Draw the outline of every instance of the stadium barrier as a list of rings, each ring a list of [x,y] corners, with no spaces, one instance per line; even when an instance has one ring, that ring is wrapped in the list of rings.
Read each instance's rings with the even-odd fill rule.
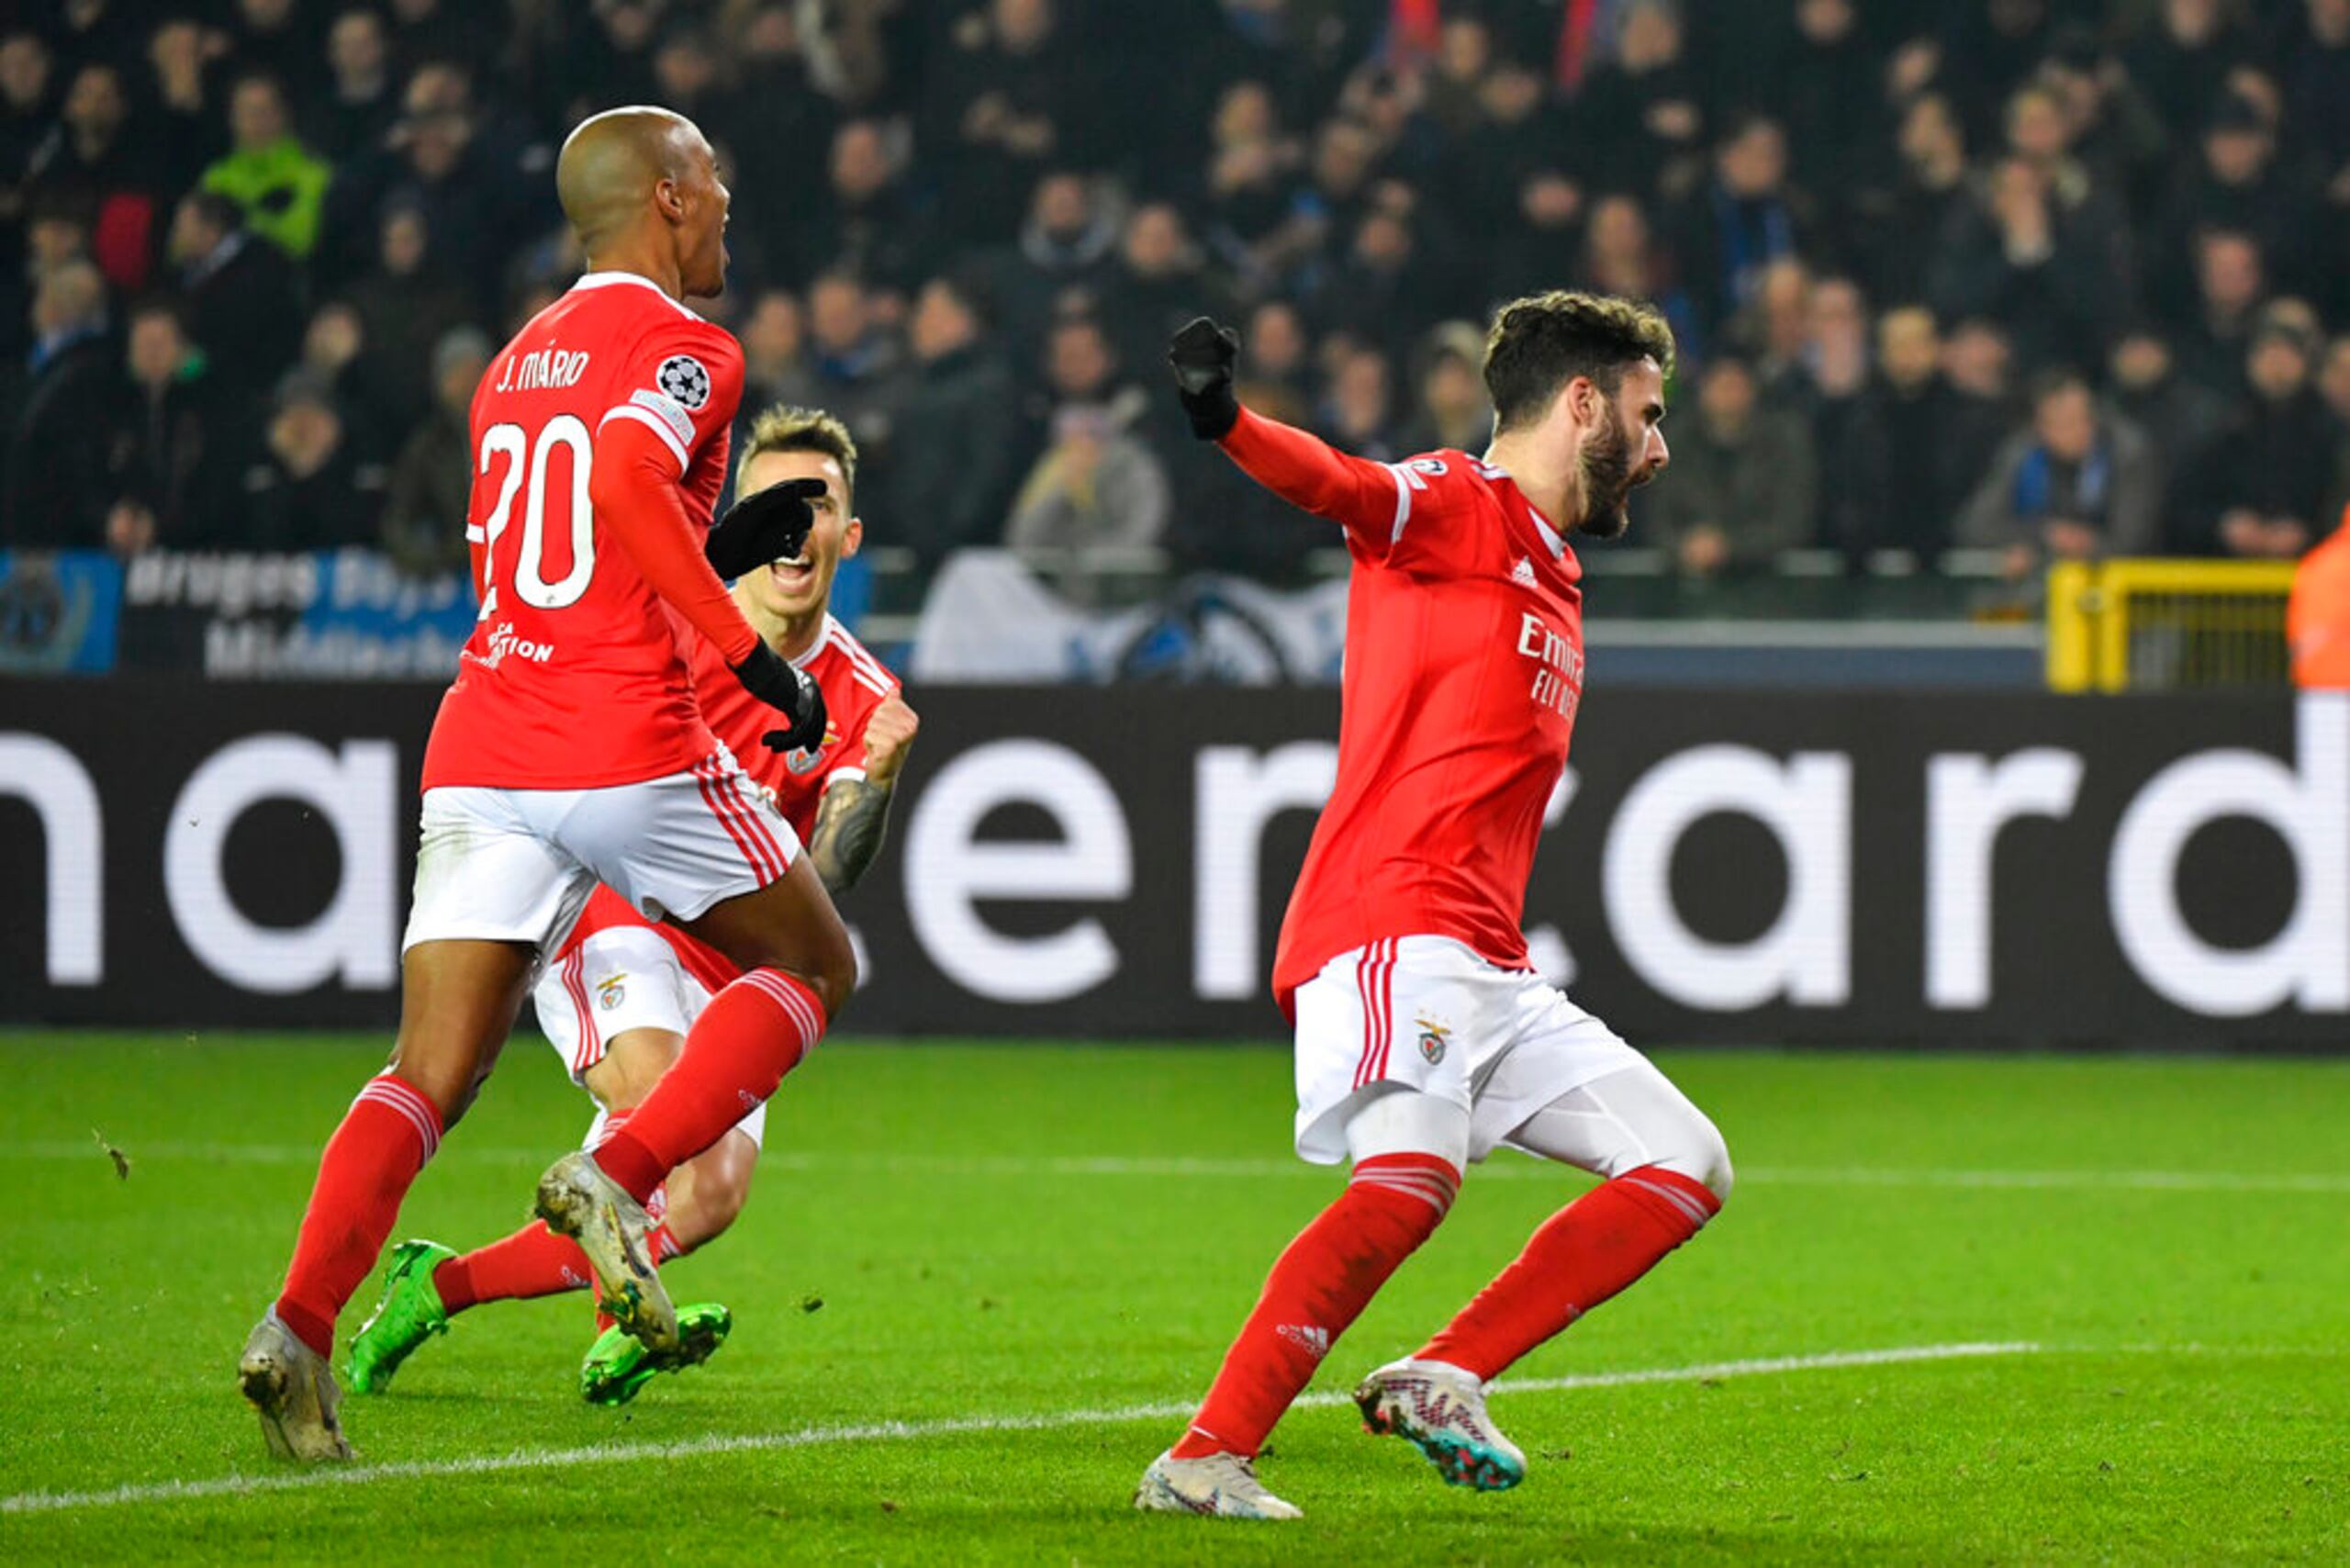
[[[2284,688],[2290,679],[2285,619],[2296,563],[2123,558],[2094,563],[2065,561],[2050,567],[2047,577],[2047,678],[2051,689],[2068,692],[2232,688]]]
[[[2350,1026],[2350,695],[2132,697],[2088,705],[2042,693],[1847,694],[1647,689],[1595,693],[1529,891],[1528,919],[1537,964],[1637,1041],[2344,1047]],[[844,903],[867,959],[868,984],[845,1021],[857,1033],[1263,1038],[1281,1030],[1265,991],[1271,939],[1335,765],[1336,695],[1325,689],[1055,689],[916,690],[924,725],[882,859]],[[17,912],[0,925],[0,1015],[13,1022],[210,1026],[390,1025],[415,823],[415,775],[438,689],[410,685],[234,684],[129,676],[105,681],[0,682],[0,854]]]

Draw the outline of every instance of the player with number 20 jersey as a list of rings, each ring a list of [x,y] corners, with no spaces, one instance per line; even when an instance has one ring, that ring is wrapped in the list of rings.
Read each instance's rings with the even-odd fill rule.
[[[721,578],[800,551],[814,520],[804,487],[746,498],[711,527],[742,380],[739,348],[681,302],[723,289],[728,195],[701,132],[669,110],[634,106],[595,115],[572,131],[556,162],[557,195],[588,265],[578,285],[529,322],[491,364],[472,406],[473,476],[467,526],[483,610],[425,751],[422,835],[403,958],[401,1025],[390,1066],[364,1088],[326,1148],[284,1286],[240,1357],[240,1385],[274,1452],[306,1461],[350,1459],[330,1362],[337,1316],[375,1261],[407,1190],[485,1078],[539,969],[600,880],[647,917],[677,922],[744,971],[700,1012],[676,1065],[596,1154],[568,1154],[540,1179],[537,1208],[551,1228],[577,1241],[614,1319],[654,1357],[680,1354],[677,1316],[658,1279],[643,1203],[672,1169],[714,1144],[802,1058],[855,985],[848,936],[795,835],[699,717],[682,639],[687,625],[715,646],[730,676],[776,712],[763,745],[792,750],[824,734],[822,692],[757,636]]]

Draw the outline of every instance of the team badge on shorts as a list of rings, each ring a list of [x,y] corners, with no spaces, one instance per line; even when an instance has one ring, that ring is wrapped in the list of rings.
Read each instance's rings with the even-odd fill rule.
[[[607,1013],[621,1006],[625,998],[624,981],[626,977],[623,971],[600,981],[598,987],[599,1006]]]
[[[688,410],[699,410],[708,402],[711,388],[711,377],[704,364],[693,356],[680,354],[665,359],[656,370],[656,388]]]
[[[1449,1031],[1445,1025],[1423,1018],[1415,1020],[1419,1029],[1419,1048],[1425,1059],[1432,1066],[1440,1063],[1446,1052]]]

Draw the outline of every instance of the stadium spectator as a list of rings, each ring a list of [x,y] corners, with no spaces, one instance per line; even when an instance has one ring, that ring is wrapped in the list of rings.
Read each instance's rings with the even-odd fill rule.
[[[1862,32],[1856,0],[1795,0],[1792,31],[1766,73],[1772,109],[1785,124],[1794,167],[1813,191],[1839,194],[1871,177],[1886,152],[1881,65]]]
[[[398,117],[400,105],[388,31],[380,12],[355,6],[338,14],[328,30],[325,58],[330,84],[325,95],[313,99],[305,124],[305,139],[330,162],[344,161],[381,143]]]
[[[1855,561],[1876,550],[1903,550],[1930,566],[1951,542],[1952,519],[1972,479],[1953,458],[1950,436],[1958,420],[1955,396],[1942,375],[1939,328],[1930,309],[1911,304],[1886,311],[1876,323],[1876,374],[1859,396],[1847,432],[1844,483],[1850,489],[1849,504],[1829,514],[1828,521],[1841,528],[1821,541],[1841,548]]]
[[[815,392],[805,406],[826,408],[848,426],[860,443],[881,446],[890,434],[889,409],[898,377],[900,357],[898,341],[879,322],[866,287],[853,274],[833,271],[816,278],[809,290],[809,317]]]
[[[31,155],[28,171],[36,193],[75,206],[87,216],[93,257],[108,285],[126,293],[145,287],[151,273],[160,228],[159,172],[152,144],[134,121],[130,96],[119,67],[95,60],[73,73],[58,121]]]
[[[182,17],[165,20],[150,37],[146,56],[151,74],[148,95],[159,178],[168,191],[183,190],[191,185],[205,168],[228,150],[207,51],[209,41],[205,28],[193,17]]]
[[[378,461],[398,449],[411,423],[386,400],[387,387],[380,373],[383,355],[370,353],[366,324],[356,307],[345,300],[332,300],[313,312],[305,330],[297,365],[315,375],[328,389],[345,420],[354,450]]]
[[[2228,403],[2219,394],[2180,374],[2169,337],[2157,326],[2143,324],[2125,330],[2116,341],[2107,362],[2107,400],[2115,410],[2144,431],[2159,451],[2177,464],[2203,452],[2217,436],[2228,415]]]
[[[1397,418],[1387,356],[1373,348],[1349,347],[1339,350],[1315,424],[1333,442],[1360,455],[1379,462],[1393,462],[1407,454],[1396,434]]]
[[[2335,456],[2333,487],[2324,513],[2330,516],[2350,502],[2350,331],[2337,336],[2327,345],[2317,378],[2318,391],[2331,417],[2331,439]]]
[[[1758,297],[1765,273],[1774,263],[1796,260],[1805,228],[1797,209],[1800,198],[1787,180],[1787,154],[1784,129],[1770,118],[1750,113],[1732,121],[1715,147],[1712,178],[1684,205],[1677,230],[1680,251],[1701,327],[1710,331]]]
[[[1418,406],[1397,437],[1397,444],[1406,454],[1442,449],[1482,454],[1492,434],[1493,410],[1481,375],[1484,356],[1484,331],[1470,322],[1456,321],[1441,325],[1431,333],[1417,355],[1421,367],[1416,381]]]
[[[315,550],[380,542],[377,521],[387,477],[381,464],[364,462],[350,446],[341,415],[323,381],[308,370],[297,370],[277,389],[266,434],[264,456],[244,475],[242,548],[275,552]]]
[[[4,508],[0,508],[0,540],[17,547],[95,547],[101,539],[107,498],[105,478],[106,434],[116,381],[112,351],[106,341],[107,320],[106,282],[95,263],[78,259],[61,263],[40,279],[32,302],[32,348],[29,374],[10,435]]]
[[[2229,0],[2160,0],[2152,26],[2141,28],[2123,53],[2126,73],[2148,100],[2165,126],[2182,129],[2205,125],[2233,73],[2252,58],[2255,43],[2237,6]]]
[[[950,57],[934,69],[929,145],[939,151],[957,230],[984,243],[1009,241],[1013,215],[1024,209],[1022,199],[1053,159],[1081,155],[1093,129],[1086,103],[1086,68],[1052,0],[992,0],[960,16],[949,32]]]
[[[1060,408],[1053,417],[1049,442],[1020,488],[1005,531],[1005,543],[1022,549],[1051,548],[1069,553],[1057,577],[1069,596],[1083,601],[1102,558],[1098,547],[1136,547],[1158,543],[1171,510],[1169,486],[1164,465],[1144,442],[1120,426],[1108,409],[1071,404]]]
[[[176,289],[186,304],[189,327],[218,376],[223,397],[243,408],[256,403],[293,359],[301,329],[297,274],[283,252],[253,238],[242,226],[242,213],[232,201],[218,193],[199,191],[180,199],[170,231],[170,253],[176,269]]]
[[[927,205],[908,185],[903,139],[879,119],[859,118],[845,122],[832,136],[828,162],[829,197],[812,212],[790,220],[789,233],[778,240],[802,276],[831,269],[855,274],[868,286],[900,294],[911,293],[931,264],[934,247]],[[782,214],[760,219],[770,227]]]
[[[433,348],[434,409],[412,432],[390,466],[382,522],[382,545],[402,569],[418,576],[469,569],[469,555],[464,534],[473,465],[468,415],[472,398],[493,353],[488,339],[476,328],[460,327],[443,335]]]
[[[1074,298],[1080,308],[1098,295],[1120,232],[1116,215],[1099,197],[1091,181],[1074,170],[1059,169],[1043,174],[1035,187],[1014,246],[986,257],[988,285],[1002,332],[1010,342],[1031,342],[1042,336],[1064,302]]]
[[[126,343],[127,376],[108,421],[106,469],[113,503],[106,524],[108,545],[125,555],[159,544],[170,548],[235,546],[239,541],[222,526],[235,516],[232,487],[241,476],[248,454],[245,431],[218,398],[208,363],[186,330],[175,304],[153,298],[134,308],[129,314]]]
[[[1869,292],[1880,298],[1923,299],[1927,295],[1942,237],[1958,232],[1972,218],[1974,205],[1964,130],[1951,99],[1939,92],[1919,92],[1901,110],[1897,133],[1898,172],[1883,186],[1863,186],[1853,194],[1854,252]]]
[[[956,547],[1000,539],[1005,508],[1017,479],[1019,411],[1014,381],[988,333],[988,319],[974,285],[944,275],[923,286],[909,328],[912,362],[888,403],[890,445],[874,468],[881,482],[874,510],[893,520],[892,527],[927,569]]]
[[[2319,166],[2337,185],[2350,172],[2350,0],[2304,0],[2300,15],[2288,21],[2276,55],[2282,66],[2286,111],[2305,138]]]
[[[1845,277],[1820,279],[1810,290],[1802,364],[1805,377],[1800,402],[1807,412],[1818,471],[1818,510],[1811,532],[1821,542],[1842,541],[1863,531],[1859,513],[1864,505],[1854,431],[1871,374],[1870,326],[1866,304],[1856,284]]]
[[[1205,275],[1203,253],[1191,237],[1181,210],[1168,201],[1149,201],[1136,207],[1126,219],[1115,259],[1098,284],[1098,304],[1123,364],[1138,365],[1150,362],[1181,323],[1218,304],[1214,284]]]
[[[2098,408],[2092,388],[2079,374],[2060,370],[2044,373],[2033,388],[2031,422],[2007,441],[1961,515],[1957,528],[1962,543],[2002,553],[2009,576],[2021,578],[2045,559],[2085,560],[2106,554],[2144,554],[2158,546],[2161,475],[2158,455],[2138,428]]]
[[[380,225],[377,269],[353,283],[346,295],[365,327],[364,372],[383,409],[402,428],[425,415],[431,401],[430,362],[431,348],[449,330],[475,322],[474,298],[454,281],[454,266],[438,254],[440,233],[430,229],[427,207],[402,200],[388,207]]]
[[[1639,492],[1647,501],[1641,540],[1671,550],[1683,576],[1700,580],[1767,566],[1778,553],[1813,543],[1817,499],[1815,458],[1798,411],[1764,403],[1755,367],[1733,351],[1711,358],[1700,376],[1695,417],[1681,427],[1673,441],[1673,483]]]
[[[235,0],[230,33],[236,53],[245,67],[272,74],[281,80],[311,68],[317,57],[316,13],[307,13],[298,0]]]
[[[2197,473],[2189,476],[2184,512],[2174,546],[2184,553],[2288,560],[2302,554],[2319,537],[2323,507],[2335,483],[2336,441],[2328,412],[2311,386],[2315,341],[2301,327],[2271,312],[2254,331],[2244,375],[2253,396],[2210,447]]]
[[[1707,120],[1697,81],[1686,60],[1686,37],[1680,6],[1673,0],[1631,0],[1622,7],[1612,59],[1591,73],[1574,102],[1578,136],[1590,143],[1582,157],[1586,168],[1606,171],[1628,189],[1656,192],[1688,181],[1702,160]]]
[[[2309,207],[2291,177],[2277,166],[2277,142],[2269,116],[2255,99],[2231,92],[2219,97],[2199,141],[2198,160],[2191,173],[2173,182],[2168,202],[2153,230],[2156,261],[2150,267],[2150,286],[2158,290],[2173,315],[2190,306],[2194,296],[2194,241],[2199,230],[2215,228],[2249,235],[2273,262],[2279,280],[2297,278],[2301,269],[2294,258],[2301,241]]]
[[[1994,317],[2003,324],[2018,359],[2028,368],[2095,360],[2102,351],[2105,324],[2123,303],[2109,253],[2111,234],[2095,225],[2102,204],[2086,197],[2070,208],[2062,205],[2049,164],[2028,153],[2010,153],[1997,161],[1978,191],[1977,204],[1947,237],[1929,277],[1932,301],[1944,315]]]
[[[1598,291],[1651,300],[1673,328],[1683,363],[1695,364],[1704,358],[1705,347],[1694,303],[1674,274],[1669,259],[1655,241],[1649,218],[1638,199],[1621,194],[1604,196],[1593,205],[1583,253],[1581,281]]]
[[[2243,231],[2213,228],[2201,230],[2193,241],[2198,296],[2192,328],[2180,337],[2179,355],[2187,374],[2200,384],[2233,396],[2241,387],[2244,356],[2259,308],[2270,292],[2266,260],[2256,240]]]
[[[282,88],[274,77],[251,73],[237,82],[230,96],[231,151],[203,173],[202,188],[229,196],[244,212],[246,227],[297,261],[308,257],[317,243],[319,217],[331,171],[295,136]]]
[[[744,422],[755,420],[758,413],[778,403],[797,407],[821,407],[816,380],[809,357],[806,321],[799,298],[786,289],[768,288],[759,291],[737,329],[744,356],[744,389],[742,400]]]

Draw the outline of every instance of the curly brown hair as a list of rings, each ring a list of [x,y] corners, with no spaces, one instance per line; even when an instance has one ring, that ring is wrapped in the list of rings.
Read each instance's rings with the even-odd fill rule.
[[[779,452],[812,452],[831,456],[840,465],[844,485],[843,507],[846,506],[854,492],[858,454],[857,445],[845,425],[838,418],[822,409],[778,404],[766,409],[755,419],[738,461],[736,485],[741,488],[752,460],[763,454]]]
[[[1628,365],[1652,357],[1669,378],[1677,352],[1672,328],[1652,306],[1632,299],[1572,291],[1553,290],[1513,300],[1497,310],[1487,337],[1484,379],[1502,431],[1540,417],[1563,386],[1577,376],[1586,376],[1612,396]]]

